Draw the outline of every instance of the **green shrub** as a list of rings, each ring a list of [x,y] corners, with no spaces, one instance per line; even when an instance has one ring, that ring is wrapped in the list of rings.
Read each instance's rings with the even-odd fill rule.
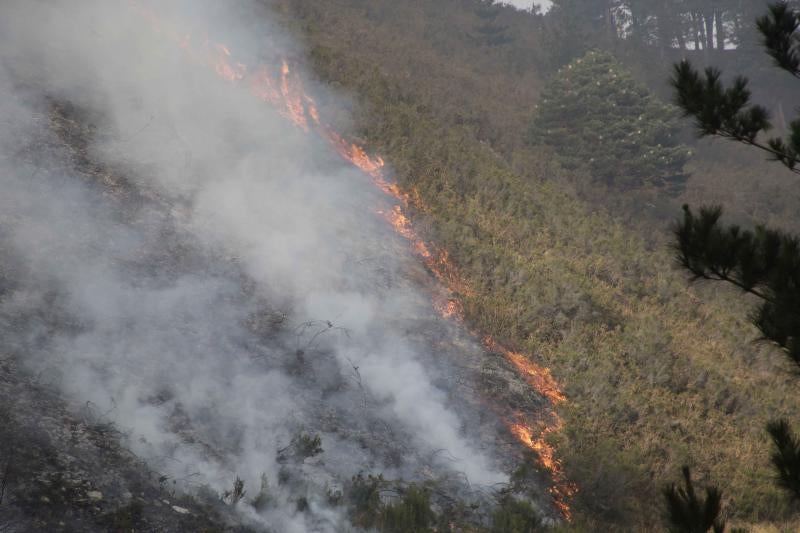
[[[514,499],[510,497],[505,497],[493,512],[492,517],[491,533],[530,533],[538,530],[541,526],[541,521],[538,515],[530,503]]]
[[[430,495],[426,489],[411,485],[404,489],[398,489],[402,496],[394,503],[384,503],[381,497],[381,490],[389,490],[388,484],[381,475],[376,476],[359,474],[351,479],[351,483],[346,487],[345,491],[350,510],[351,521],[357,526],[368,529],[373,528],[383,532],[392,533],[414,532],[419,533],[430,531],[436,519],[436,515],[431,508]]]
[[[396,503],[385,506],[382,513],[380,530],[390,533],[423,532],[431,531],[430,527],[435,519],[435,513],[431,510],[429,493],[424,489],[411,485],[405,492],[400,500]]]
[[[369,475],[365,478],[362,474],[358,474],[351,479],[351,483],[346,488],[347,499],[351,507],[351,520],[354,525],[366,528],[373,527],[378,517],[381,510],[381,506],[380,489],[384,482],[382,475],[375,476]]]

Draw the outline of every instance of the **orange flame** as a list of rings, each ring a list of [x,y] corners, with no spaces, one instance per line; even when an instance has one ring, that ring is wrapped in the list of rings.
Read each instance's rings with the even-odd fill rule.
[[[284,116],[307,133],[311,123],[317,133],[327,140],[335,151],[370,177],[377,188],[398,202],[389,210],[377,211],[394,229],[397,233],[409,241],[430,272],[449,290],[451,297],[434,299],[434,307],[445,318],[462,322],[464,317],[464,305],[455,295],[469,295],[473,292],[458,274],[446,250],[435,249],[424,242],[416,232],[403,209],[413,207],[422,212],[428,211],[417,195],[403,191],[398,185],[387,180],[384,174],[385,161],[379,157],[372,157],[360,146],[347,140],[322,121],[314,100],[304,90],[302,82],[292,71],[287,61],[283,60],[278,79],[267,66],[261,66],[251,74],[246,64],[233,61],[230,49],[222,44],[211,45],[207,36],[198,50],[192,46],[190,35],[181,35],[163,23],[153,11],[134,0],[129,0],[150,23],[154,30],[175,43],[197,62],[208,65],[222,78],[230,82],[246,81],[252,93],[259,99],[272,105]],[[575,486],[567,482],[555,450],[546,440],[547,436],[563,429],[563,420],[551,409],[544,420],[538,422],[538,431],[522,421],[526,418],[519,413],[505,422],[511,434],[523,445],[536,453],[542,466],[549,471],[553,482],[550,492],[556,505],[567,520],[571,518],[568,502],[577,490]],[[539,366],[525,355],[506,349],[489,336],[484,336],[481,341],[488,350],[502,354],[517,370],[531,387],[554,405],[565,402],[566,398],[549,369]]]
[[[566,401],[566,397],[553,377],[549,369],[538,365],[527,357],[519,353],[507,349],[495,342],[491,336],[484,336],[483,343],[489,350],[501,353],[511,362],[526,379],[526,380],[533,388],[546,397],[555,405]]]
[[[520,423],[510,423],[510,430],[518,439],[518,440],[537,453],[540,461],[548,470],[552,470],[559,466],[559,462],[555,457],[554,450],[541,436],[537,437],[533,437],[533,430],[529,427]]]
[[[281,77],[281,90],[286,106],[287,111],[290,115],[291,120],[305,131],[308,131],[308,126],[302,96],[305,96],[302,91],[292,90],[292,84],[293,78],[290,78],[290,69],[288,64],[285,59],[282,64]]]
[[[550,472],[554,482],[549,491],[555,504],[567,521],[571,520],[571,511],[568,503],[577,491],[577,487],[573,484],[566,481],[561,462],[557,459],[555,449],[547,440],[547,435],[562,430],[563,422],[558,416],[553,414],[553,423],[536,434],[531,427],[520,422],[508,422],[511,433],[522,443],[537,454],[540,463]]]
[[[463,320],[463,306],[460,301],[451,298],[443,305],[440,304],[436,306],[437,309],[444,318],[460,320]]]

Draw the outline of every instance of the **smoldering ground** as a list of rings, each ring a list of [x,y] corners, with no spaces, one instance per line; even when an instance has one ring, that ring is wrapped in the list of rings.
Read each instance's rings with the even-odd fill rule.
[[[299,130],[250,94],[188,59],[185,51],[162,38],[124,1],[19,1],[4,2],[0,10],[0,49],[2,54],[0,160],[3,253],[12,256],[17,277],[0,300],[3,317],[26,317],[4,320],[3,341],[41,378],[62,389],[76,405],[89,405],[124,429],[130,449],[189,489],[203,484],[224,492],[237,474],[254,493],[265,476],[274,501],[265,512],[267,521],[281,531],[341,528],[343,517],[326,504],[326,493],[362,470],[410,480],[448,478],[459,486],[489,487],[506,479],[490,453],[465,433],[465,409],[456,410],[446,365],[408,336],[409,323],[429,313],[427,296],[406,279],[407,262],[371,210],[383,201],[358,172],[344,164],[320,139]],[[234,44],[242,58],[273,62],[281,56],[301,54],[256,5],[243,2],[179,2],[170,5],[169,18]],[[320,435],[323,453],[288,470],[285,452],[299,434]],[[61,120],[94,123],[71,142],[52,128],[53,106],[60,106]],[[311,508],[299,513],[295,503],[302,496]],[[314,91],[335,98],[321,86]]]

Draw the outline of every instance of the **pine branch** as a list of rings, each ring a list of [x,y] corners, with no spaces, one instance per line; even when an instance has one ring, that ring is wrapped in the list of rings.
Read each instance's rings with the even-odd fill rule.
[[[772,439],[775,450],[770,458],[778,476],[778,483],[790,492],[794,498],[800,499],[800,441],[795,437],[786,420],[778,420],[768,423],[767,430]]]
[[[759,298],[767,301],[771,301],[767,294],[752,287],[748,287],[734,278],[723,273],[719,272],[712,268],[709,268],[710,275],[704,272],[700,273],[692,271],[695,275],[695,279],[701,279],[709,281],[718,281],[730,283],[746,293],[751,294]]]
[[[774,160],[781,162],[793,173],[800,174],[800,167],[797,166],[800,161],[797,155],[788,150],[782,150],[774,148],[770,145],[763,144],[757,141],[729,134],[729,132],[720,132],[720,136],[731,140],[738,141],[766,152],[772,155]],[[780,139],[771,139],[769,143],[780,141]]]
[[[757,19],[757,27],[763,38],[763,43],[768,53],[773,59],[778,67],[788,72],[793,76],[800,79],[800,53],[798,49],[797,33],[800,28],[800,12],[792,10],[786,1],[782,1],[769,6],[769,13]]]
[[[697,279],[726,282],[763,300],[750,317],[752,323],[762,334],[761,340],[772,342],[781,347],[791,361],[800,367],[800,240],[780,231],[759,227],[752,231],[745,231],[734,225],[725,227],[720,222],[722,211],[720,207],[702,207],[696,216],[688,206],[684,206],[684,218],[674,227],[676,258],[680,265],[686,269]]]
[[[676,103],[683,111],[685,116],[693,117],[700,136],[717,136],[743,143],[769,153],[775,160],[779,161],[796,174],[800,174],[800,121],[792,122],[792,133],[788,142],[778,138],[769,139],[767,143],[759,142],[758,136],[772,129],[767,109],[758,105],[751,105],[750,100],[751,95],[746,78],[738,76],[730,87],[725,88],[720,80],[722,72],[713,68],[707,68],[703,76],[685,60],[674,65],[673,76],[670,81],[676,92]]]
[[[722,518],[722,492],[715,487],[707,487],[705,500],[698,496],[694,488],[689,467],[685,465],[682,470],[684,481],[684,487],[677,487],[674,483],[662,490],[668,507],[666,516],[670,531],[677,533],[703,533],[711,530],[717,533],[722,533],[725,528],[725,522]]]

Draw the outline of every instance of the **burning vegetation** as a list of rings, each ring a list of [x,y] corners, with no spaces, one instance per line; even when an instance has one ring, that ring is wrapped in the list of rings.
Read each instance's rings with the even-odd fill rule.
[[[210,41],[207,35],[201,39],[193,39],[192,35],[179,33],[166,24],[151,9],[133,0],[133,4],[150,23],[154,30],[184,50],[193,61],[211,68],[226,81],[243,83],[254,96],[273,106],[287,119],[304,132],[314,132],[324,138],[341,157],[370,177],[373,184],[394,202],[392,206],[374,209],[395,231],[408,242],[430,272],[447,290],[448,296],[434,296],[432,305],[443,318],[464,324],[463,305],[456,294],[470,294],[470,288],[459,276],[446,251],[426,243],[416,231],[407,213],[408,209],[425,210],[417,194],[405,191],[387,178],[385,161],[380,156],[370,156],[364,148],[348,140],[323,121],[314,99],[306,93],[303,83],[285,58],[277,68],[265,65],[253,67],[236,60],[228,46]],[[488,352],[500,354],[511,364],[536,393],[549,400],[550,408],[544,413],[528,413],[518,412],[504,418],[506,427],[518,442],[535,453],[540,463],[549,473],[552,480],[550,491],[555,505],[568,521],[571,517],[569,502],[578,488],[567,480],[557,453],[547,437],[562,430],[563,421],[554,409],[557,405],[566,401],[566,397],[549,370],[536,364],[530,357],[506,348],[491,337],[472,332]]]

